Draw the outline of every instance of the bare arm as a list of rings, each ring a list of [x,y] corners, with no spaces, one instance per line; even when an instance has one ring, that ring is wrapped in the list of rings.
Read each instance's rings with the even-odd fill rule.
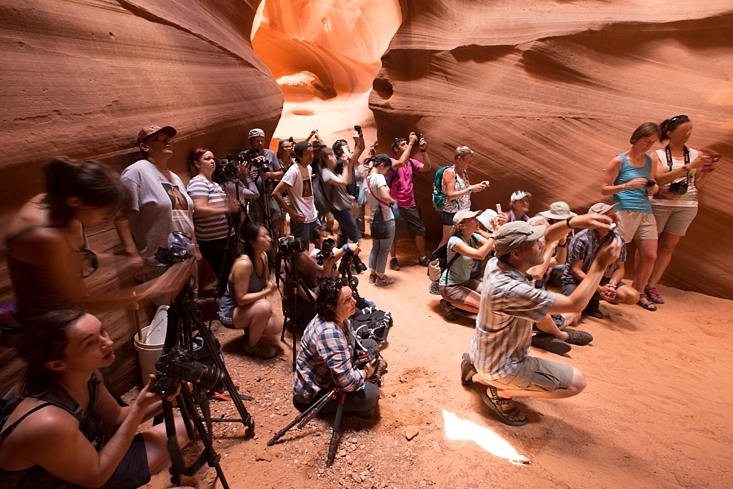
[[[121,218],[114,221],[117,232],[124,247],[125,253],[130,256],[139,258],[142,264],[142,259],[136,246],[130,230],[129,223],[126,218]]]
[[[397,161],[393,163],[393,167],[395,171],[405,165],[409,159],[413,148],[417,140],[417,135],[413,132],[411,132],[408,138],[407,144],[406,148]]]
[[[463,241],[456,242],[452,249],[453,251],[470,258],[480,260],[485,259],[493,247],[494,243],[493,237],[487,239],[482,238],[479,242],[479,248],[474,248]]]
[[[234,294],[238,306],[244,306],[255,302],[266,297],[274,290],[274,286],[270,282],[262,291],[254,292],[248,291],[253,271],[253,265],[247,255],[243,255],[237,259],[232,267],[231,277],[234,284]],[[265,265],[264,273],[267,274],[267,269]]]
[[[304,222],[304,217],[287,204],[284,199],[282,194],[287,191],[291,186],[281,180],[277,185],[273,191],[272,195],[275,199],[279,206],[288,213],[295,222]]]

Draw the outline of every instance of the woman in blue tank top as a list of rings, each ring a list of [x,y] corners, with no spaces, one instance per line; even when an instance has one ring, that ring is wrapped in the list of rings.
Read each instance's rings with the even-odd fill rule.
[[[656,194],[659,188],[655,181],[656,167],[652,165],[652,158],[647,153],[659,139],[660,129],[658,125],[652,122],[645,122],[636,129],[630,138],[631,148],[613,158],[605,171],[603,183],[601,190],[604,195],[612,195],[618,219],[619,231],[627,243],[633,239],[637,247],[639,258],[636,264],[635,277],[635,287],[641,295],[638,305],[650,311],[656,311],[656,306],[644,293],[643,289],[651,274],[657,254],[657,234],[656,223],[648,196]]]
[[[265,227],[247,220],[243,226],[240,235],[245,252],[237,258],[232,267],[225,292],[222,298],[218,312],[221,323],[226,327],[246,330],[247,344],[244,348],[245,353],[262,358],[271,358],[277,356],[280,350],[272,344],[265,343],[262,337],[266,335],[274,338],[280,333],[282,325],[274,314],[268,296],[277,289],[269,279],[267,252],[271,249],[272,241]]]

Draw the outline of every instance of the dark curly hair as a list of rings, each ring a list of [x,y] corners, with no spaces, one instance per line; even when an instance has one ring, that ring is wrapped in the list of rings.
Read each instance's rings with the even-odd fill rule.
[[[334,310],[337,306],[340,293],[343,287],[348,286],[348,284],[340,278],[330,277],[324,277],[319,283],[316,304],[319,316],[323,319],[335,322],[337,318]]]
[[[64,358],[64,351],[67,345],[67,331],[87,312],[80,308],[71,308],[48,312],[29,322],[18,350],[19,356],[28,363],[18,385],[18,394],[22,397],[39,396],[49,391],[53,384],[53,372],[46,367],[46,363]]]
[[[66,202],[69,197],[79,198],[84,205],[96,208],[111,207],[115,212],[128,211],[131,199],[128,189],[120,182],[119,174],[111,168],[106,165],[96,161],[86,161],[82,163],[62,157],[56,157],[43,167],[46,195],[43,203],[48,207],[51,220],[58,224],[65,225],[73,218],[76,210]]]

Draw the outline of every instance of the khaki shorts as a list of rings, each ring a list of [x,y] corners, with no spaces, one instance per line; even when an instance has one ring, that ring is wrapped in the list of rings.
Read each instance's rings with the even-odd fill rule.
[[[564,363],[535,357],[526,356],[518,365],[514,373],[496,380],[487,381],[492,385],[501,390],[520,390],[536,392],[552,392],[556,390],[569,388],[573,380],[573,366]]]
[[[696,216],[698,211],[698,207],[681,207],[657,205],[652,206],[656,222],[657,230],[659,234],[666,233],[678,236],[685,236],[687,229]]]
[[[618,227],[620,233],[629,244],[633,239],[646,240],[654,240],[658,239],[656,221],[653,214],[639,211],[628,211],[620,210],[616,212],[618,219]]]
[[[481,283],[478,279],[469,279],[468,281],[461,284],[455,285],[441,286],[439,287],[440,295],[446,300],[454,305],[458,305],[465,303],[466,299],[472,291],[477,291]]]

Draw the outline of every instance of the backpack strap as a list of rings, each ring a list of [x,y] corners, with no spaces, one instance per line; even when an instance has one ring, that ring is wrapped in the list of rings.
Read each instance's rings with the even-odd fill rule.
[[[446,267],[446,268],[442,273],[446,273],[461,254],[457,252],[454,252],[454,256],[450,261]],[[471,237],[471,243],[475,242],[474,241],[474,237],[472,235]],[[458,237],[462,240],[464,239],[460,237]],[[442,278],[442,274],[441,275]]]

